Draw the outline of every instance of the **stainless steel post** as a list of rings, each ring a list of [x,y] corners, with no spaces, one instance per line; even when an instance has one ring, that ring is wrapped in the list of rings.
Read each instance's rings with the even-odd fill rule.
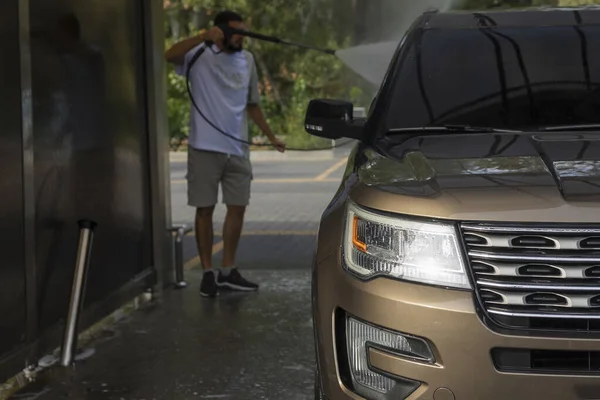
[[[185,235],[185,227],[180,227],[177,231],[175,238],[175,287],[180,288],[185,288],[187,285],[184,278],[183,253],[183,239]]]
[[[90,260],[94,230],[97,225],[94,221],[79,221],[79,227],[80,231],[78,251],[72,286],[70,302],[64,331],[60,362],[63,367],[67,367],[72,364],[77,344],[78,325],[80,312],[82,308],[86,282],[86,278]]]
[[[174,242],[174,246],[175,278],[175,282],[174,284],[175,288],[181,289],[187,287],[184,275],[183,244],[184,239],[187,234],[193,230],[192,228],[185,225],[176,226],[171,229],[171,232],[175,234],[173,238]]]

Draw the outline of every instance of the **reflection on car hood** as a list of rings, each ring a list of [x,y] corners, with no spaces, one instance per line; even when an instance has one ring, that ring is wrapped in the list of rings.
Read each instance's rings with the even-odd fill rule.
[[[386,194],[377,201],[377,207],[394,211],[449,218],[474,219],[501,219],[510,218],[510,213],[535,212],[553,212],[547,218],[533,217],[538,220],[555,220],[576,219],[584,208],[588,219],[592,214],[597,221],[600,208],[600,133],[569,134],[561,133],[542,134],[473,134],[424,136],[410,139],[398,145],[392,145],[385,149],[388,156],[383,156],[373,151],[366,151],[367,161],[358,168],[359,183],[355,195],[370,203],[366,190],[375,189]],[[558,208],[565,212],[566,208],[579,208],[578,212],[557,216]],[[407,196],[418,201],[398,203],[398,195]],[[388,198],[382,203],[384,196],[395,195],[395,200]],[[528,216],[512,214],[512,218]],[[402,205],[398,207],[390,206],[395,202]]]

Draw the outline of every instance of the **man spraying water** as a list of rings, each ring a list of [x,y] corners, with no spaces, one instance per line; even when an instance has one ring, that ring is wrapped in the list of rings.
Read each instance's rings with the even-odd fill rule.
[[[209,123],[195,108],[191,108],[191,124],[188,157],[188,204],[196,209],[195,231],[198,249],[204,271],[200,292],[203,297],[216,297],[220,288],[244,291],[256,291],[260,286],[244,279],[235,265],[237,249],[244,221],[245,210],[249,203],[252,175],[252,168],[249,158],[247,114],[269,139],[272,145],[280,152],[285,151],[286,145],[275,137],[266,121],[259,103],[260,99],[256,67],[252,55],[243,48],[243,35],[233,35],[226,40],[223,30],[218,26],[228,26],[234,29],[245,30],[243,18],[233,11],[223,11],[215,17],[213,28],[176,44],[165,53],[165,60],[174,64],[179,75],[185,76],[190,68],[189,75],[195,101],[213,124]],[[212,258],[213,234],[213,214],[218,198],[219,185],[222,185],[223,201],[227,207],[223,236],[224,245],[222,269],[213,269]],[[195,53],[203,48],[205,50],[200,60],[190,65]],[[212,124],[234,136],[238,141],[221,133]]]

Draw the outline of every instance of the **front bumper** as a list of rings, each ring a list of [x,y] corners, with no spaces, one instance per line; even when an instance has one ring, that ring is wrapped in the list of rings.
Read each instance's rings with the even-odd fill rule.
[[[435,364],[417,362],[378,350],[370,349],[370,362],[373,367],[388,374],[420,382],[421,386],[407,398],[443,400],[458,399],[476,400],[513,399],[543,399],[547,400],[600,399],[600,376],[562,375],[499,372],[494,365],[491,354],[493,348],[545,350],[600,351],[600,340],[567,339],[506,336],[493,332],[482,323],[476,312],[472,293],[401,282],[383,278],[367,282],[357,280],[342,269],[339,252],[331,255],[321,260],[314,270],[314,316],[321,385],[325,396],[330,400],[363,399],[344,384],[344,378],[340,373],[340,365],[347,361],[339,358],[335,340],[345,340],[336,325],[336,316],[341,310],[374,325],[428,340],[435,357]]]

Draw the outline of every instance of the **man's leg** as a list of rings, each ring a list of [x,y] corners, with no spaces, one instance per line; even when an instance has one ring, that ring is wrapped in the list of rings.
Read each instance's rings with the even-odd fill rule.
[[[226,217],[223,230],[223,239],[224,243],[223,256],[223,260],[222,264],[224,268],[231,268],[235,266],[236,256],[238,246],[243,227],[246,208],[245,206],[240,206],[228,205]]]
[[[213,212],[218,199],[218,189],[227,156],[222,154],[200,151],[190,148],[188,155],[188,171],[187,175],[188,185],[188,202],[189,206],[196,208],[195,231],[198,250],[204,272],[200,290],[201,295],[205,297],[214,297],[218,295],[217,273],[212,267],[213,227]]]
[[[223,198],[228,210],[225,222],[223,235],[224,243],[223,266],[218,277],[217,283],[220,287],[244,291],[254,291],[258,289],[258,285],[245,280],[241,275],[235,264],[237,250],[243,226],[246,208],[249,203],[250,197],[250,191],[252,176],[252,170],[249,159],[231,156],[228,161],[222,181],[223,187]]]
[[[208,207],[197,208],[195,222],[195,232],[198,251],[201,261],[202,268],[205,270],[213,268],[212,261],[212,249],[214,241],[213,220],[214,206]]]

